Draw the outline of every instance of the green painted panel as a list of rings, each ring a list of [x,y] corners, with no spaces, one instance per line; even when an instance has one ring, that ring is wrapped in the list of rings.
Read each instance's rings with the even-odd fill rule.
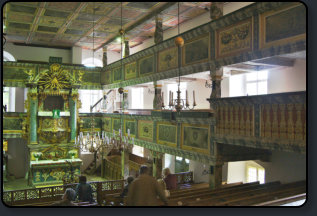
[[[176,47],[172,47],[174,48],[167,49],[160,52],[159,51],[158,58],[158,71],[160,72],[170,70],[176,68],[178,65],[178,48]]]
[[[183,64],[185,65],[207,61],[209,58],[209,35],[202,38],[187,42],[185,44],[183,48]]]
[[[146,57],[139,60],[139,75],[142,76],[143,76],[154,73],[154,56],[152,55],[153,56]]]
[[[9,118],[7,117],[3,119],[3,130],[22,130],[22,119],[18,118]]]
[[[182,129],[184,129],[183,134],[183,146],[184,146],[203,149],[208,150],[208,128],[194,127],[190,126],[186,126]]]
[[[106,118],[108,117],[104,118],[103,119],[103,127],[104,131],[111,132],[111,118],[110,117]]]
[[[126,64],[124,70],[125,68],[124,74],[125,72],[125,80],[132,79],[132,78],[136,78],[137,74],[137,68],[136,64],[137,66],[136,62],[131,62],[133,63]]]
[[[165,143],[175,144],[176,146],[177,138],[177,126],[168,124],[158,124],[157,129],[158,127],[158,138],[157,142],[160,143],[164,144]]]
[[[35,70],[35,68],[33,67],[15,67],[3,66],[3,80],[23,80],[23,81],[28,79],[28,75],[23,71],[31,70]]]
[[[84,84],[87,83],[93,83],[100,84],[100,72],[94,72],[88,71],[84,71],[83,77],[82,80]]]
[[[270,42],[278,40],[289,37],[291,37],[302,34],[306,33],[306,9],[304,5],[302,5],[297,7],[266,17],[266,29],[265,27],[266,33],[266,39],[265,37],[266,42]]]
[[[118,130],[121,129],[121,119],[115,118],[113,118],[112,121],[112,129],[116,131],[120,131]]]
[[[136,120],[124,120],[124,127],[125,135],[128,135],[128,129],[130,129],[130,135],[132,136],[136,136]]]
[[[145,121],[139,120],[138,123],[138,138],[140,139],[149,140],[147,141],[152,141],[153,139],[153,132],[154,126],[152,121]]]
[[[114,83],[117,82],[122,81],[122,74],[121,67],[119,67],[112,70],[112,75],[113,79],[112,79]]]

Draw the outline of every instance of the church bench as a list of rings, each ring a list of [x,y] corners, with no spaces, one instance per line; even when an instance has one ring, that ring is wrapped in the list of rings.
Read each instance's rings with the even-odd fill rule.
[[[262,193],[251,193],[250,195],[239,200],[233,201],[226,203],[226,205],[234,206],[253,205],[257,203],[268,202],[268,201],[290,197],[301,194],[305,194],[306,192],[306,187],[305,183],[301,182],[297,182],[293,183],[290,183],[281,185],[276,188],[270,188]]]
[[[306,193],[301,193],[303,194],[299,194],[291,196],[281,198],[272,200],[259,203],[254,204],[251,206],[280,206],[284,204],[295,202],[301,200],[306,200]]]
[[[260,195],[266,196],[269,194],[273,193],[280,188],[286,187],[287,186],[283,186],[278,182],[269,182],[271,183],[261,184],[256,187],[242,191],[237,192],[230,194],[222,194],[216,195],[210,198],[200,201],[192,202],[187,205],[192,206],[222,206],[241,205],[250,205],[250,200],[258,202],[257,197],[262,196]],[[245,200],[249,200],[249,201],[243,203],[241,202]]]
[[[193,192],[187,194],[183,194],[183,196],[171,197],[170,197],[169,201],[170,205],[179,205],[179,201],[183,205],[187,205],[188,203],[195,202],[198,200],[203,201],[204,199],[208,199],[212,197],[216,196],[219,194],[225,195],[227,194],[231,194],[235,192],[243,191],[257,187],[259,184],[259,182],[251,182],[253,183],[249,183],[237,185],[230,187],[221,188],[215,189],[209,189],[205,191],[201,191]]]

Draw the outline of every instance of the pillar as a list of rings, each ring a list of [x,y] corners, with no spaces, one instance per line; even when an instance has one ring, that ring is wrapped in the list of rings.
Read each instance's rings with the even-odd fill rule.
[[[107,47],[105,47],[107,46],[103,47],[103,60],[102,58],[103,63],[103,67],[107,66]]]
[[[124,42],[124,58],[128,57],[130,53],[129,46],[129,42],[130,41],[126,40]]]
[[[154,96],[153,105],[153,109],[156,110],[162,110],[162,101],[163,99],[161,94],[162,92],[162,84],[156,81],[153,82],[153,83],[155,91]]]
[[[124,179],[127,179],[129,176],[129,152],[126,150],[122,150],[121,153],[121,174]]]
[[[212,99],[219,98],[221,98],[221,82],[223,75],[223,68],[222,68],[215,70],[211,70],[210,73],[211,78],[212,82],[212,91],[210,97],[211,101],[210,106],[210,108],[213,108],[212,103]]]
[[[155,44],[159,43],[163,41],[163,33],[162,18],[160,18],[157,14],[155,18],[156,26],[154,34],[154,42]]]
[[[162,174],[162,158],[163,154],[159,152],[153,151],[151,151],[151,152],[153,159],[153,166],[152,164],[153,170],[153,177],[157,179],[161,178]]]
[[[222,165],[224,164],[216,164],[214,165],[209,165],[209,172],[208,170],[209,176],[209,185],[210,189],[220,188],[219,187],[221,186],[222,182]]]
[[[69,97],[70,119],[70,130],[71,128],[70,137],[70,142],[73,143],[75,142],[77,129],[77,107],[78,93],[77,89],[72,89],[71,97]]]
[[[210,11],[210,18],[213,20],[217,19],[223,16],[223,4],[225,3],[221,2],[211,2]]]
[[[37,139],[37,116],[38,100],[37,96],[38,96],[36,87],[32,88],[31,88],[29,92],[29,110],[30,114],[29,125],[30,130],[29,131],[29,144],[38,144]]]

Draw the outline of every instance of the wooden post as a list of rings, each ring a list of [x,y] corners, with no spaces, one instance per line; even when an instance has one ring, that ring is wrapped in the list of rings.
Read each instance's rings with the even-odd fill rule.
[[[101,205],[103,200],[102,187],[102,182],[97,182],[97,201],[99,205]]]

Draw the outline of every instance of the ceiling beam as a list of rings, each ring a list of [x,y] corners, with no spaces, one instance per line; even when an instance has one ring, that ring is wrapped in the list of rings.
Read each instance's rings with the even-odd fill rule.
[[[145,16],[130,26],[125,29],[125,33],[126,33],[131,30],[143,23],[150,19],[154,17],[158,14],[170,7],[177,3],[178,2],[167,2],[167,3],[162,6],[163,7],[158,8]],[[119,35],[119,33],[117,34],[111,38],[107,40],[106,40],[97,48],[95,49],[98,49],[107,45],[114,41]]]
[[[254,63],[258,65],[260,64],[265,65],[283,66],[292,67],[294,64],[294,59],[282,57],[272,57],[270,58],[262,59],[251,61]]]
[[[44,14],[46,5],[47,5],[47,2],[42,2],[38,10],[33,23],[31,27],[31,29],[29,34],[26,40],[26,44],[29,44],[32,40],[34,33],[38,25],[40,17]]]
[[[89,4],[87,3],[80,3],[80,4],[72,14],[71,12],[71,16],[69,16],[65,22],[59,29],[56,34],[57,35],[53,38],[52,42],[58,39],[61,35],[62,34],[66,31],[67,28],[76,17],[77,19],[77,17],[81,10],[87,6]]]

